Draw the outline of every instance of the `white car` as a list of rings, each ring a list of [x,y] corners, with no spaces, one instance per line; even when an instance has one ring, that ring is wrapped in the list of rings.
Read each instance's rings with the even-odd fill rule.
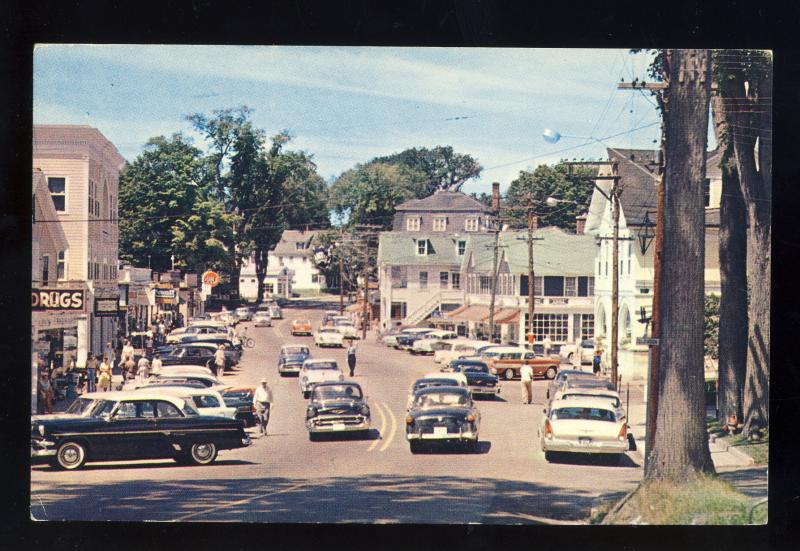
[[[269,308],[269,314],[272,319],[282,319],[282,312],[279,306],[274,306]]]
[[[591,398],[606,399],[610,405],[614,408],[618,419],[625,419],[626,415],[619,395],[617,391],[605,388],[599,388],[563,387],[556,391],[550,403],[557,401],[577,400],[587,398]]]
[[[249,307],[240,307],[235,310],[235,312],[240,321],[250,321],[252,318],[252,312]]]
[[[594,454],[612,454],[619,458],[629,449],[626,419],[620,419],[616,410],[609,400],[604,398],[576,398],[551,402],[549,411],[542,419],[538,432],[541,447],[547,461],[552,461],[555,454],[562,452]]]
[[[189,387],[175,386],[176,387],[159,386],[155,388],[141,387],[138,391],[144,390],[148,392],[155,392],[162,393],[181,398],[194,405],[198,412],[202,415],[223,417],[234,419],[238,408],[226,406],[222,396],[218,391],[210,389],[197,389]]]
[[[254,314],[253,318],[254,326],[257,327],[272,327],[272,319],[269,313],[270,312],[260,311]]]
[[[332,327],[321,327],[313,335],[315,345],[321,347],[327,346],[344,347],[344,337],[343,333]]]
[[[581,363],[592,363],[596,347],[593,340],[582,340],[580,347]],[[571,363],[576,349],[576,344],[565,344],[560,347],[559,352],[561,359]]]
[[[434,354],[433,344],[439,341],[453,340],[458,338],[458,335],[454,331],[436,330],[428,333],[414,342],[410,351],[413,355],[420,354]]]
[[[315,385],[321,382],[330,381],[344,381],[344,376],[335,359],[311,359],[305,360],[301,369],[298,375],[300,389],[303,394],[304,398],[308,398]]]
[[[439,364],[448,365],[452,360],[475,355],[480,347],[486,345],[492,345],[486,341],[458,339],[443,341],[441,345],[436,347],[439,348],[434,351],[434,362]]]
[[[347,339],[349,338],[358,339],[358,331],[351,321],[348,319],[339,319],[334,321],[334,329],[342,334],[343,338]]]

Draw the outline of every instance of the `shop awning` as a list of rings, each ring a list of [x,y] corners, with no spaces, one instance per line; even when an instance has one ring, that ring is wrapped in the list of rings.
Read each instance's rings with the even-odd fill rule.
[[[515,309],[505,308],[507,309],[501,309],[498,313],[496,310],[494,322],[496,323],[505,324],[518,324],[520,320],[520,313],[519,309]]]
[[[481,321],[489,315],[489,307],[482,305],[468,305],[453,311],[445,315],[445,319],[453,321],[474,321],[476,322]]]
[[[345,307],[345,309],[344,310],[348,312],[359,312],[363,310],[363,304],[359,303],[355,303]]]

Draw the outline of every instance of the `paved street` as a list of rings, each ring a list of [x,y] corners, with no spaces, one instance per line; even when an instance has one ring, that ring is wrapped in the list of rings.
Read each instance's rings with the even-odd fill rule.
[[[595,499],[621,496],[632,489],[643,474],[637,455],[630,454],[618,467],[587,459],[552,465],[546,462],[536,440],[536,430],[542,414],[546,382],[535,381],[535,405],[522,405],[519,382],[503,382],[500,399],[479,401],[482,418],[479,452],[441,451],[412,455],[404,436],[405,405],[409,386],[420,376],[439,369],[430,357],[418,357],[377,344],[373,335],[359,345],[356,375],[370,402],[373,427],[368,440],[342,437],[310,442],[304,424],[305,405],[296,377],[279,377],[275,363],[280,344],[299,341],[311,344],[313,357],[334,357],[346,371],[345,350],[313,348],[311,337],[290,337],[289,324],[296,317],[310,317],[316,328],[326,305],[300,301],[284,309],[284,319],[269,328],[254,328],[248,322],[248,334],[256,339],[256,348],[246,350],[239,368],[224,380],[237,385],[255,386],[265,375],[273,388],[275,403],[267,437],[255,438],[251,447],[221,452],[216,464],[208,467],[185,467],[168,460],[91,464],[76,472],[57,471],[46,466],[32,467],[32,517],[51,520],[107,520],[406,523],[527,523],[585,521]]]

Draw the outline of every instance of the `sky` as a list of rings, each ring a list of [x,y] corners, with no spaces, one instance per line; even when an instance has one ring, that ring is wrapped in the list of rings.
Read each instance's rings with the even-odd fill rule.
[[[499,181],[503,190],[523,170],[569,158],[606,158],[605,147],[656,148],[659,135],[659,116],[649,92],[616,90],[619,80],[647,79],[648,54],[631,54],[626,50],[235,46],[92,45],[38,45],[34,51],[33,124],[84,124],[99,129],[129,162],[135,159],[149,138],[181,132],[194,138],[195,144],[202,149],[204,144],[185,119],[186,114],[247,105],[255,124],[270,135],[286,129],[294,136],[288,147],[312,153],[320,174],[328,181],[359,163],[414,147],[452,146],[456,152],[473,155],[484,168],[480,178],[464,184],[463,192],[490,192],[492,181]],[[563,137],[555,145],[545,142],[541,134],[546,127],[558,131]]]

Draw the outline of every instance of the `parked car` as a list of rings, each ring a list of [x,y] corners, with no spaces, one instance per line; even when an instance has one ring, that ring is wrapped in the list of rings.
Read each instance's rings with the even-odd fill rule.
[[[340,347],[344,347],[344,338],[343,334],[332,327],[320,327],[314,334],[314,344],[319,347],[331,346]]]
[[[198,337],[194,340],[188,341],[183,344],[204,343],[211,343],[216,346],[223,345],[225,346],[224,353],[226,357],[226,366],[239,364],[238,363],[241,358],[242,348],[241,343],[237,344],[227,337],[218,338],[211,335],[203,335]]]
[[[382,334],[381,339],[382,343],[388,346],[394,347],[397,343],[396,339],[398,335],[402,334],[404,330],[409,328],[405,327],[398,326],[389,329]]]
[[[175,386],[159,385],[155,387],[151,385],[137,389],[137,391],[156,392],[163,393],[181,398],[193,405],[200,415],[215,416],[219,416],[234,419],[236,412],[236,408],[227,406],[224,401],[222,395],[217,391],[206,388],[195,388],[179,385]]]
[[[340,315],[338,311],[333,310],[329,310],[324,312],[323,317],[321,323],[323,326],[328,324],[328,322],[332,322],[334,317],[338,316]]]
[[[358,331],[350,319],[335,319],[334,322],[334,328],[337,332],[341,333],[344,339],[358,339]]]
[[[493,397],[500,392],[500,388],[497,375],[491,373],[489,368],[485,362],[473,360],[455,360],[448,365],[446,370],[442,368],[443,372],[463,374],[467,380],[467,385],[473,396],[478,395],[488,395]]]
[[[313,441],[318,433],[327,432],[359,431],[365,434],[370,430],[370,409],[359,383],[344,381],[342,382],[325,382],[317,384],[311,393],[310,400],[306,410],[306,426],[309,432],[309,439]]]
[[[426,334],[413,342],[410,350],[411,354],[433,354],[434,350],[432,346],[439,341],[453,340],[458,338],[456,333],[452,331],[434,330]]]
[[[238,317],[240,321],[251,321],[252,317],[252,312],[250,308],[246,306],[236,308],[235,312]]]
[[[31,422],[31,461],[45,461],[58,468],[70,470],[78,469],[87,462],[100,461],[153,459],[171,458],[181,464],[209,465],[216,459],[219,450],[232,449],[249,446],[251,442],[240,421],[219,417],[202,416],[188,401],[158,392],[107,392],[89,394],[99,400],[89,415],[84,417],[36,420]]]
[[[479,436],[480,413],[474,405],[468,389],[464,387],[433,387],[420,390],[415,393],[412,405],[406,418],[406,435],[412,453],[418,453],[424,441],[437,441],[447,443],[465,443],[472,450],[476,449]]]
[[[179,333],[174,331],[167,335],[166,340],[167,343],[179,343],[188,342],[192,340],[196,340],[198,336],[211,335],[216,338],[223,337],[227,337],[228,331],[226,327],[225,328],[217,326],[205,325],[197,325],[195,326],[189,326]]]
[[[591,364],[593,360],[594,352],[596,348],[595,344],[593,340],[582,340],[580,346],[580,355],[582,364],[586,363]],[[575,344],[562,344],[559,350],[559,354],[561,359],[571,363],[577,348]]]
[[[253,397],[255,392],[255,388],[248,388],[237,387],[226,389],[220,392],[226,406],[232,407],[236,408],[235,419],[243,421],[245,427],[255,426],[256,422],[256,416],[255,418],[256,409],[253,403]]]
[[[280,350],[278,360],[278,373],[282,376],[288,373],[299,373],[305,360],[310,359],[310,351],[308,347],[303,345],[288,344],[290,345],[283,345]]]
[[[344,376],[335,359],[306,359],[299,373],[299,385],[304,398],[308,398],[315,385],[322,382],[331,381],[344,381]]]
[[[310,320],[306,319],[297,319],[292,321],[291,328],[291,335],[305,335],[312,336],[313,332],[312,326]]]
[[[520,368],[526,364],[532,366],[534,377],[543,377],[547,379],[552,379],[556,377],[559,367],[559,362],[557,358],[547,358],[538,356],[533,352],[520,347],[499,346],[489,348],[482,352],[480,356],[483,361],[500,376],[508,380],[520,377]]]
[[[463,339],[462,338],[445,341],[441,341],[434,353],[434,362],[440,364],[447,365],[451,361],[455,359],[473,355],[477,352],[478,348],[484,345],[492,346],[486,341],[482,341]]]
[[[188,365],[206,366],[209,360],[213,359],[217,348],[213,343],[203,343],[199,341],[193,343],[188,343],[174,347],[169,353],[160,357],[163,366],[176,365]],[[231,367],[230,358],[226,355],[226,367]]]
[[[253,316],[254,327],[272,327],[272,319],[268,311],[257,311]]]
[[[538,432],[541,447],[544,452],[546,460],[553,461],[555,453],[564,452],[599,454],[613,454],[620,459],[629,448],[626,420],[619,418],[615,408],[604,398],[582,398],[569,400],[552,401],[549,411],[545,410]]]
[[[593,373],[570,369],[560,370],[555,378],[549,381],[547,389],[546,397],[549,401],[550,398],[561,385],[564,381],[570,378],[577,378],[596,379]]]
[[[435,330],[432,329],[415,328],[413,331],[409,330],[406,331],[396,337],[397,344],[394,348],[401,350],[411,350],[415,341],[422,338],[427,334]]]
[[[282,319],[282,311],[280,307],[276,305],[269,308],[269,314],[272,319]]]

